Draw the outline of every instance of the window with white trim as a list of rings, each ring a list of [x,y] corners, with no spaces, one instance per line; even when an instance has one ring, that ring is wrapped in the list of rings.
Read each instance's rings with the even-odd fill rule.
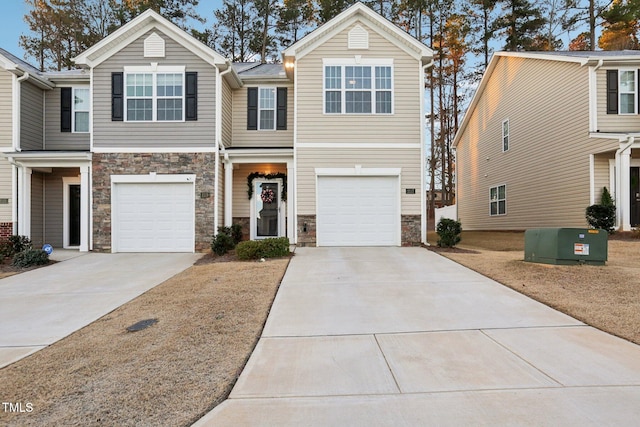
[[[502,215],[506,215],[506,185],[499,185],[501,186],[491,187],[490,190],[490,215],[493,216]]]
[[[125,92],[125,103],[126,121],[184,121],[184,69],[179,70],[175,67],[158,67],[152,71],[140,70],[141,67],[125,67]]]
[[[258,130],[275,130],[276,126],[276,88],[274,87],[267,88],[259,87],[258,104]]]
[[[502,151],[505,152],[509,150],[509,134],[510,128],[509,119],[507,119],[502,122]]]
[[[620,114],[636,114],[637,98],[637,70],[627,70],[621,69],[619,72],[619,108]]]
[[[73,123],[72,127],[74,133],[85,133],[89,132],[89,122],[90,100],[90,92],[89,88],[81,88],[73,88],[72,93],[73,93],[72,112]]]
[[[393,114],[393,70],[391,65],[324,65],[324,113],[329,114]]]

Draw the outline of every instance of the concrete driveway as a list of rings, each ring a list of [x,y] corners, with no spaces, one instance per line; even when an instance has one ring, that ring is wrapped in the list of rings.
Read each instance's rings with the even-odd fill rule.
[[[49,266],[9,277],[0,280],[0,367],[10,364],[59,340],[94,321],[192,265],[202,254],[112,254],[86,253]]]
[[[566,426],[637,425],[640,418],[640,347],[599,331],[422,248],[298,248],[280,287],[262,337],[228,399],[194,425],[199,426],[320,426],[533,425]]]

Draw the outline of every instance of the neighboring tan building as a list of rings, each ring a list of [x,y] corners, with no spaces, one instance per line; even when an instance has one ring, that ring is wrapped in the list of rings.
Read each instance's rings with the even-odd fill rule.
[[[610,190],[617,206],[617,226],[624,231],[640,225],[640,106],[639,85],[640,51],[635,51],[612,52],[498,52],[493,56],[454,140],[457,162],[457,216],[466,230],[519,230],[537,227],[586,227],[585,208],[599,201],[604,186]]]
[[[0,99],[0,229],[31,237],[35,244],[49,243],[56,247],[118,252],[194,251],[206,249],[219,226],[241,223],[248,239],[287,236],[293,244],[330,246],[365,245],[409,245],[426,241],[424,136],[423,77],[433,55],[431,50],[359,2],[284,51],[282,64],[232,63],[151,10],[146,11],[74,59],[80,70],[49,73],[36,70],[7,52],[0,51],[0,86],[14,95]]]

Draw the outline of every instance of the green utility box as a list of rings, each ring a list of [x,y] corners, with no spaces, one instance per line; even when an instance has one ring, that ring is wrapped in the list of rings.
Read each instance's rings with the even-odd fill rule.
[[[563,265],[583,264],[598,265],[605,265],[608,254],[608,234],[605,230],[574,228],[543,228],[526,230],[525,235],[525,261],[550,264]]]

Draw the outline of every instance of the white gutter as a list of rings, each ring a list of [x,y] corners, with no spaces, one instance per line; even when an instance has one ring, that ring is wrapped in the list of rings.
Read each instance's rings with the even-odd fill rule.
[[[220,223],[219,212],[219,190],[220,160],[219,151],[221,146],[224,152],[224,145],[221,140],[222,136],[222,80],[223,76],[229,73],[233,70],[230,59],[225,61],[228,68],[221,73],[218,68],[216,83],[217,88],[216,93],[216,124],[215,147],[215,166],[214,197],[214,227],[213,234],[216,235]]]

